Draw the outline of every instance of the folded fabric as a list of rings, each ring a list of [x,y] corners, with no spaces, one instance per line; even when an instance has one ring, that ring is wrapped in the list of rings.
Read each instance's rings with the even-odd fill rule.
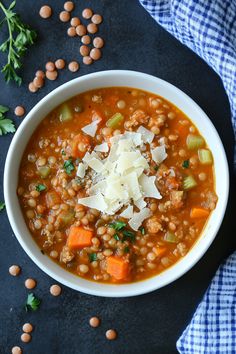
[[[236,133],[236,0],[143,0],[139,0],[141,4],[157,22],[184,44],[190,48],[202,58],[218,73],[222,80],[229,99],[232,115],[232,123],[235,135]],[[235,169],[236,167],[236,151],[234,157]]]
[[[235,135],[236,133],[236,0],[139,0],[143,6],[157,22],[184,44],[190,48],[206,61],[219,75],[222,80],[226,91],[228,95],[232,114],[232,123]],[[221,265],[203,299],[196,311],[191,322],[177,342],[177,349],[182,354],[236,354],[236,253],[234,253],[225,263]],[[236,152],[234,161],[236,166]]]

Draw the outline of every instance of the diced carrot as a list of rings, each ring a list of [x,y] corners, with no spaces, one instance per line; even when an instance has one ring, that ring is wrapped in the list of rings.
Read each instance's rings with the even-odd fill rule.
[[[166,253],[167,249],[166,247],[154,247],[153,250],[157,257],[161,257]]]
[[[116,279],[119,280],[125,279],[128,275],[129,271],[129,264],[127,261],[120,257],[115,256],[111,256],[107,258],[107,273],[109,274]]]
[[[90,138],[81,133],[80,133],[73,138],[71,148],[72,148],[71,155],[72,157],[77,158],[81,158],[85,155],[86,151],[80,151],[78,145],[80,144],[78,143],[83,143],[85,146],[87,151],[90,146]]]
[[[48,208],[52,208],[55,205],[60,204],[61,200],[59,194],[57,192],[53,191],[50,191],[46,193],[46,204]]]
[[[190,212],[190,217],[193,218],[204,218],[208,217],[209,213],[209,210],[207,210],[203,208],[197,207],[193,207]]]
[[[69,235],[67,241],[67,246],[71,249],[79,249],[85,247],[87,247],[92,245],[92,241],[93,233],[91,230],[87,230],[82,227],[75,226],[71,226],[69,233]]]

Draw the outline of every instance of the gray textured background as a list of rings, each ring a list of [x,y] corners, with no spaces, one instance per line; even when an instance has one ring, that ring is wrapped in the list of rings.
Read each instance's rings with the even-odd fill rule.
[[[21,325],[28,321],[35,325],[32,342],[22,346],[26,354],[66,354],[109,353],[122,354],[153,353],[170,354],[175,353],[175,342],[189,321],[196,307],[221,261],[235,248],[235,236],[232,231],[233,227],[233,205],[235,206],[235,191],[231,187],[230,200],[226,215],[218,236],[203,259],[187,274],[171,285],[150,294],[134,298],[118,299],[98,298],[81,294],[63,286],[63,294],[57,298],[52,298],[49,293],[49,286],[55,282],[36,267],[21,248],[13,234],[5,212],[0,213],[0,354],[9,353],[12,346],[20,343]],[[68,25],[60,22],[57,17],[63,6],[63,0],[50,0],[46,2],[54,8],[54,16],[48,20],[42,20],[38,15],[39,7],[44,4],[44,0],[18,0],[17,9],[21,14],[23,19],[37,30],[39,37],[37,43],[29,52],[24,62],[23,78],[25,83],[19,88],[13,85],[6,85],[0,74],[0,103],[14,108],[18,104],[24,105],[28,112],[40,99],[57,86],[75,77],[96,71],[110,69],[127,69],[136,70],[152,74],[173,83],[193,98],[207,113],[216,127],[223,141],[230,165],[232,165],[233,147],[234,140],[230,120],[229,104],[220,80],[208,66],[191,52],[180,44],[153,21],[136,0],[113,0],[76,1],[75,15],[80,14],[83,8],[89,6],[104,16],[104,22],[100,27],[100,33],[106,41],[102,60],[89,67],[81,65],[80,72],[73,74],[64,69],[56,82],[47,82],[46,86],[36,94],[30,94],[27,89],[27,85],[32,79],[36,70],[44,65],[46,61],[62,57],[69,61],[73,59],[81,61],[79,54],[79,38],[68,38],[66,32]],[[35,277],[39,283],[34,292],[43,300],[39,312],[26,314],[22,307],[28,293],[23,284],[26,277]],[[1,138],[0,157],[1,183],[5,158],[11,139],[10,135]],[[104,336],[105,330],[112,327],[117,329],[119,336],[116,342],[108,342]],[[23,270],[21,276],[15,278],[8,276],[8,267],[12,264],[19,264]],[[103,320],[99,329],[91,329],[87,323],[91,315],[98,315]],[[0,186],[1,200],[3,199],[2,182]],[[20,124],[21,119],[14,117],[16,124]],[[0,65],[3,59],[2,53],[0,59]],[[0,38],[4,37],[1,29]]]

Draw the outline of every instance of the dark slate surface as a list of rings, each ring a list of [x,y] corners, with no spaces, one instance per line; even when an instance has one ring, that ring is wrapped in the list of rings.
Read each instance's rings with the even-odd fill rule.
[[[63,295],[58,298],[52,298],[49,293],[49,286],[55,282],[35,266],[22,249],[13,234],[5,212],[0,213],[0,353],[9,353],[12,346],[20,344],[21,326],[28,321],[35,325],[32,342],[22,346],[24,353],[42,354],[133,353],[153,353],[170,354],[175,353],[175,342],[189,321],[219,264],[235,247],[235,236],[232,232],[233,226],[233,204],[235,207],[235,191],[231,188],[230,199],[226,215],[219,233],[213,244],[200,262],[184,276],[173,284],[155,292],[135,298],[111,299],[93,297],[78,293],[63,286]],[[56,82],[47,82],[46,86],[36,94],[30,94],[27,89],[27,84],[33,77],[35,71],[49,59],[54,60],[61,56],[68,60],[81,59],[78,54],[79,38],[71,39],[66,36],[67,24],[60,23],[57,16],[63,7],[63,0],[48,0],[54,9],[54,16],[48,20],[42,20],[38,15],[39,7],[44,4],[43,0],[32,1],[20,0],[16,8],[23,18],[38,31],[39,36],[37,44],[31,49],[24,63],[23,77],[24,83],[21,88],[6,84],[0,75],[0,103],[11,107],[11,111],[17,104],[23,104],[28,111],[45,95],[59,85],[75,77],[96,71],[108,69],[131,69],[153,74],[174,84],[193,98],[207,113],[216,127],[223,141],[230,165],[232,167],[233,145],[233,135],[230,120],[229,104],[222,85],[216,74],[202,61],[190,51],[179,43],[155,23],[135,0],[126,0],[114,1],[110,0],[76,1],[75,14],[80,14],[84,6],[89,6],[104,16],[104,24],[99,28],[106,41],[102,60],[89,67],[81,65],[79,73],[73,74],[65,70],[60,75]],[[26,277],[34,277],[39,282],[35,292],[43,300],[40,310],[35,313],[26,314],[22,307],[28,293],[23,284]],[[5,157],[11,140],[11,135],[1,138],[0,161],[2,180]],[[116,342],[108,342],[104,336],[105,330],[113,327],[118,329],[119,337]],[[8,275],[8,267],[12,264],[19,264],[23,271],[17,279]],[[93,315],[98,315],[102,320],[101,328],[95,329],[89,328],[88,319]],[[21,118],[14,118],[16,125],[20,124]],[[2,184],[1,184],[1,201],[3,197]],[[0,65],[3,58],[1,53]]]

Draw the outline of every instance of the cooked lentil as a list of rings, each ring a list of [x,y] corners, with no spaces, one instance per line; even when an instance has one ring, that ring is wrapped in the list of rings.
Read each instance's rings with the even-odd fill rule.
[[[214,165],[212,159],[202,164],[198,157],[198,148],[193,145],[200,142],[202,150],[208,150],[206,143],[190,120],[176,107],[162,98],[147,92],[124,87],[122,88],[107,88],[86,92],[71,99],[54,110],[42,121],[28,144],[21,163],[18,188],[17,192],[26,222],[33,236],[40,248],[60,265],[69,271],[80,276],[97,282],[122,283],[137,281],[156,275],[174,264],[189,251],[199,236],[217,202],[217,197],[214,190]],[[78,167],[86,152],[92,152],[95,146],[103,145],[127,131],[133,133],[142,126],[155,134],[150,145],[146,144],[140,150],[142,157],[148,162],[147,173],[154,178],[156,186],[162,197],[161,201],[153,197],[145,197],[146,207],[151,214],[144,220],[140,229],[134,231],[129,225],[126,218],[119,216],[121,211],[109,215],[101,212],[94,207],[86,207],[77,201],[87,196],[96,176],[90,167],[83,178],[77,176]],[[95,137],[90,136],[81,130],[92,121],[99,121]],[[160,164],[154,161],[154,151],[157,147],[165,150],[166,156]],[[100,159],[107,158],[109,152],[96,152]],[[39,192],[35,187],[42,183],[46,188]],[[138,208],[135,204],[133,209],[138,213]],[[84,59],[93,59],[85,55]],[[79,239],[80,245],[76,246]]]

